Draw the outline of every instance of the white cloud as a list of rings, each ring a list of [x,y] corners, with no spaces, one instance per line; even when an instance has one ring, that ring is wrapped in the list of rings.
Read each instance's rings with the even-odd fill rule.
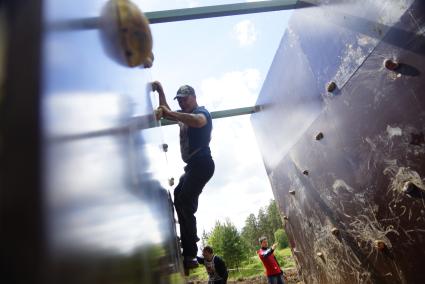
[[[249,20],[243,20],[235,25],[233,28],[233,33],[234,37],[239,41],[240,46],[247,46],[253,44],[257,39],[257,32],[254,24]]]
[[[184,3],[186,7],[191,8],[200,6],[199,1],[193,0],[181,0],[177,2],[182,2]]]
[[[268,201],[273,198],[272,192],[256,142],[248,115],[244,116],[215,120],[214,124],[213,137],[211,143],[212,154],[216,164],[216,170],[212,179],[207,185],[200,198],[200,206],[197,215],[200,230],[211,230],[217,220],[224,221],[227,217],[235,224],[238,229],[242,228],[245,220],[251,212],[256,214],[260,208],[268,204]],[[212,216],[211,212],[215,212]]]
[[[259,89],[260,91],[261,77],[260,72],[256,69],[247,69],[243,71],[235,71],[226,73],[219,78],[212,77],[205,79],[201,82],[201,104],[204,105],[211,110],[219,110],[249,106],[254,105],[258,95]]]

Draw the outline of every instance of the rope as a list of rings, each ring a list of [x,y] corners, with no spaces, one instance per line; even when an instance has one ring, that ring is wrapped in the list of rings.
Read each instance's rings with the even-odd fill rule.
[[[165,173],[167,177],[167,181],[170,186],[172,186],[170,181],[171,177],[171,172],[167,153],[164,148],[165,145],[167,145],[167,152],[168,150],[168,144],[165,143],[165,136],[162,127],[161,119],[160,119],[156,122],[158,122],[158,126],[160,134],[161,149],[164,154],[165,158],[165,164],[166,162],[165,169]],[[153,82],[152,72],[149,70],[147,71],[149,84],[151,84],[151,82]],[[154,102],[152,99],[152,93],[153,93],[151,85],[150,86],[150,94],[152,110],[157,108],[153,106]],[[159,106],[159,101],[158,104]],[[156,115],[155,118],[156,120]]]

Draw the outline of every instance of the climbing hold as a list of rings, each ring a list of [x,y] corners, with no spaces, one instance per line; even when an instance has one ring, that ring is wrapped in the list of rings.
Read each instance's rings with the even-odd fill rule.
[[[419,197],[425,197],[425,192],[415,184],[413,182],[409,181],[407,182],[405,182],[404,187],[403,185],[402,191],[406,194],[412,197],[418,198]]]
[[[337,87],[336,83],[332,81],[333,82],[329,82],[327,85],[326,90],[329,92],[333,92],[336,88]]]
[[[295,195],[295,191],[294,190],[290,190],[289,193],[290,194]]]
[[[423,144],[425,144],[425,138],[424,133],[420,132],[422,133],[411,133],[411,139],[410,144],[419,146]]]
[[[334,227],[334,228],[331,229],[331,233],[336,236],[340,235],[339,234],[339,230],[338,229]]]
[[[129,0],[110,0],[103,2],[107,2],[104,7],[99,21],[101,38],[106,53],[114,60],[126,66],[133,67],[142,65],[152,52],[153,41],[148,19],[138,6]]]
[[[386,245],[384,241],[380,240],[375,240],[374,243],[376,249],[380,251],[383,251],[386,247]]]
[[[386,59],[384,62],[384,66],[389,70],[394,71],[400,67],[400,64],[397,62],[391,59]]]
[[[166,152],[168,151],[168,144],[164,143],[165,144],[162,144],[163,151]]]
[[[172,177],[168,179],[169,186],[173,186],[174,184],[174,178]]]
[[[305,175],[309,175],[309,171],[308,170],[304,170],[303,173]]]
[[[320,132],[316,135],[315,139],[318,140],[318,141],[323,139],[324,137],[323,133],[321,132]]]

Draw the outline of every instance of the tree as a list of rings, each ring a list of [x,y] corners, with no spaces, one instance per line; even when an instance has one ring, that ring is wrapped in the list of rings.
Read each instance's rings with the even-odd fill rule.
[[[242,237],[245,241],[249,247],[250,251],[255,251],[259,247],[258,239],[262,236],[266,236],[269,241],[269,245],[277,241],[275,237],[275,232],[280,229],[283,229],[283,225],[279,211],[276,202],[271,199],[269,205],[259,210],[257,217],[251,213],[245,221],[245,225],[242,230]]]
[[[245,226],[243,227],[241,235],[249,247],[250,251],[255,251],[258,245],[258,240],[260,236],[257,220],[254,214],[251,213],[247,218],[245,221]]]
[[[288,247],[288,238],[286,233],[283,229],[279,229],[275,232],[274,236],[275,238],[275,242],[279,243],[278,244],[278,247],[281,249]]]
[[[229,221],[231,220],[226,220],[225,224],[221,224],[218,220],[215,225],[212,231],[208,240],[208,244],[212,246],[216,254],[222,256],[228,267],[238,267],[242,261],[246,259],[247,255],[247,246],[234,225]]]
[[[267,215],[269,224],[271,228],[271,232],[275,233],[278,229],[282,229],[283,228],[283,224],[280,216],[276,202],[273,200],[271,200],[268,207],[267,208]]]
[[[258,220],[259,234],[262,236],[266,236],[270,243],[271,242],[274,240],[274,232],[271,227],[269,223],[269,219],[263,208],[261,208],[258,213],[257,222]]]
[[[202,247],[205,247],[206,246],[208,241],[209,235],[205,230],[203,230],[201,238],[201,243]]]

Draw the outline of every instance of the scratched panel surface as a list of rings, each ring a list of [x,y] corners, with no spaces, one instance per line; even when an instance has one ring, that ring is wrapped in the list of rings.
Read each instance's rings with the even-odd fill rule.
[[[251,117],[275,196],[282,214],[289,218],[284,222],[297,263],[305,283],[425,283],[425,273],[418,268],[425,260],[425,204],[424,200],[425,152],[425,100],[424,96],[425,46],[425,5],[418,0],[413,3],[388,1],[381,1],[380,5],[387,9],[386,15],[392,14],[392,21],[379,22],[383,17],[370,18],[353,15],[357,9],[344,11],[352,17],[345,24],[339,19],[317,24],[317,31],[311,27],[304,28],[299,20],[306,18],[301,10],[295,14],[282,41],[257,103],[264,105],[263,111]],[[334,37],[342,27],[349,30],[361,42],[373,42],[377,45],[362,52],[349,52],[350,47],[342,43],[353,38]],[[382,64],[385,58],[396,58],[403,64],[396,72],[387,70]],[[323,91],[326,81],[335,80],[339,87],[333,95]],[[317,48],[310,35],[313,31],[323,36],[320,40],[328,45]],[[302,71],[298,77],[285,71],[286,67],[296,63]],[[330,16],[334,5],[313,8]],[[338,81],[341,68],[350,70],[343,81]],[[409,195],[402,189],[409,182],[414,183]],[[358,1],[364,8],[374,4],[367,1]],[[323,140],[314,139],[319,132],[323,132]],[[337,59],[326,51],[335,52]],[[312,109],[318,111],[310,117]],[[383,245],[381,251],[376,244]]]
[[[18,225],[8,232],[8,237],[14,240],[21,256],[17,262],[9,261],[7,272],[1,276],[8,283],[183,283],[179,252],[176,236],[173,210],[166,183],[162,174],[166,160],[161,147],[163,142],[159,128],[149,128],[157,124],[154,118],[150,89],[151,78],[148,70],[140,67],[130,68],[119,63],[112,57],[107,55],[98,30],[55,30],[49,25],[52,20],[77,19],[90,15],[85,13],[85,1],[73,1],[71,5],[61,5],[54,1],[43,1],[44,29],[41,38],[40,66],[33,66],[37,70],[41,70],[40,109],[36,109],[41,120],[40,136],[42,141],[40,159],[42,186],[36,191],[36,184],[30,184],[25,188],[8,188],[10,195],[7,201],[10,207],[18,208],[22,203],[20,192],[34,192],[33,198],[40,210],[33,210],[28,221],[40,227],[41,234]],[[8,213],[2,206],[2,220],[19,223],[22,216]],[[38,257],[20,250],[33,247],[40,248]],[[17,4],[15,10],[19,14],[32,13],[22,4]],[[27,243],[18,242],[24,233]],[[2,244],[9,240],[2,235]],[[19,81],[19,76],[10,79]],[[15,258],[13,251],[9,258]]]

